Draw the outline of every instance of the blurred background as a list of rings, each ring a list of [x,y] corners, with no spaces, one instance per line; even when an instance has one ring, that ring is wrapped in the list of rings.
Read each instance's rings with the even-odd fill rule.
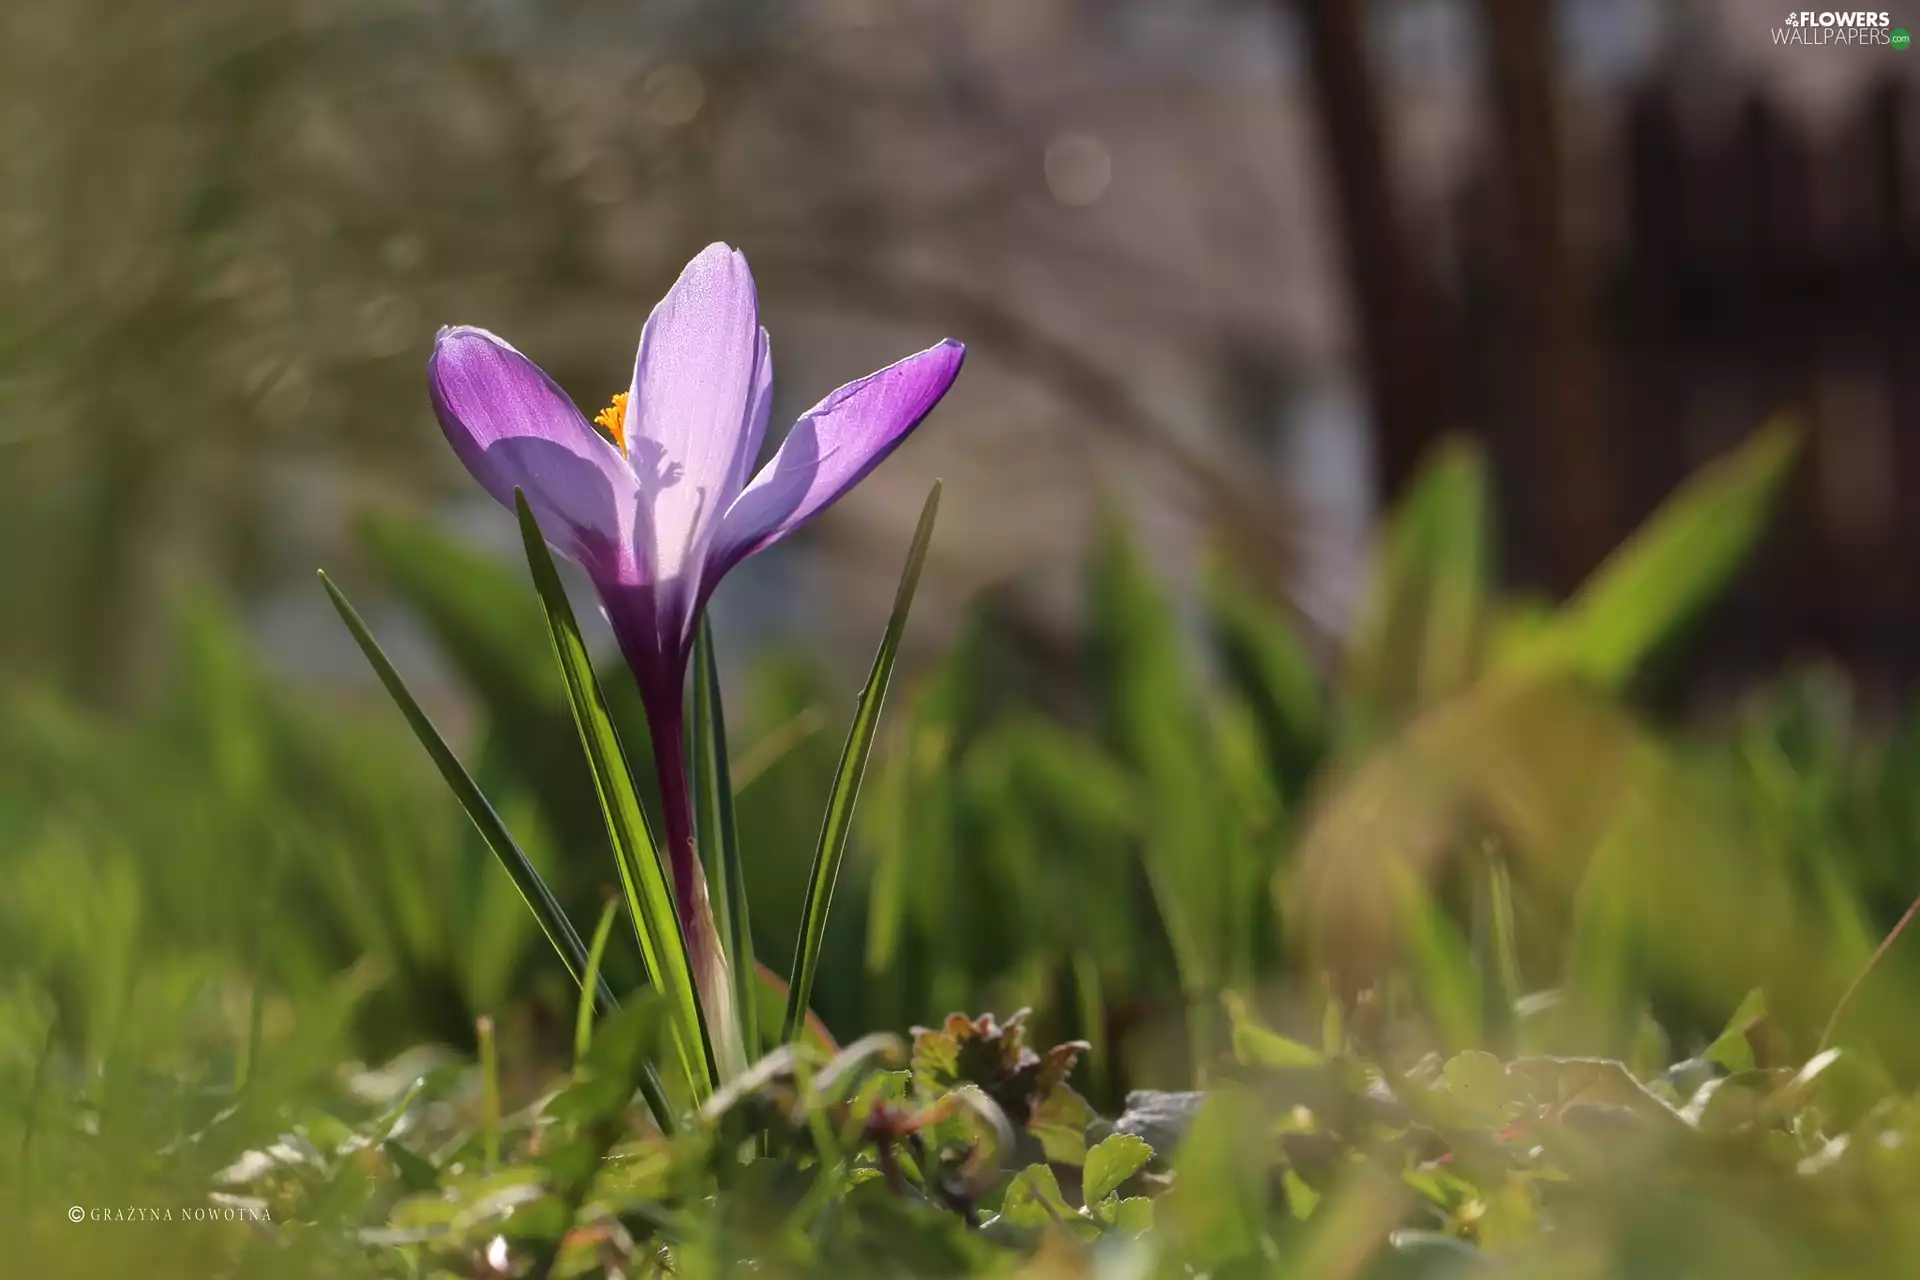
[[[1565,922],[1636,929],[1630,990],[1704,1028],[1792,956],[1804,1030],[1907,902],[1920,864],[1906,704],[1920,651],[1920,398],[1909,297],[1920,247],[1919,52],[1782,44],[1786,11],[1769,0],[971,0],[307,0],[286,4],[27,0],[0,11],[0,852],[4,949],[26,961],[8,1061],[31,1065],[44,1040],[108,1035],[171,966],[298,995],[378,962],[359,1044],[373,1054],[426,1038],[468,1044],[477,1011],[548,1036],[572,1018],[563,976],[313,583],[320,565],[344,585],[586,924],[612,873],[510,523],[464,476],[431,419],[423,371],[437,325],[478,323],[513,340],[591,412],[624,384],[642,321],[687,258],[716,238],[747,252],[775,347],[777,429],[838,384],[947,335],[971,349],[960,385],[911,444],[807,533],[735,574],[716,601],[762,956],[781,969],[839,737],[927,485],[948,485],[889,737],[876,764],[821,1010],[843,1034],[1018,998],[1101,1044],[1168,1023],[1196,993],[1281,972],[1310,987],[1319,964],[1281,965],[1336,910],[1287,922],[1343,840],[1428,864],[1435,849],[1551,849],[1521,906],[1531,986],[1551,981]],[[1602,689],[1527,702],[1493,744],[1415,714],[1471,686],[1497,619],[1536,619],[1579,587],[1684,480],[1783,410],[1800,431],[1771,519],[1737,523],[1724,558],[1682,540],[1667,570],[1708,574],[1713,591],[1641,584],[1660,627]],[[1702,844],[1781,865],[1777,881],[1695,856],[1707,960],[1661,985],[1658,937],[1697,901],[1663,883],[1661,906],[1574,891],[1622,812],[1677,841],[1660,786],[1626,779],[1657,736],[1667,775],[1699,776],[1730,814]],[[1389,768],[1410,717],[1430,757],[1485,762],[1473,798],[1428,808]],[[1090,1093],[1184,1073],[1147,1034]],[[1384,543],[1375,532],[1425,475],[1435,488]],[[1204,585],[1223,564],[1243,611]]]
[[[1717,688],[1806,652],[1836,657],[1882,700],[1906,689],[1920,616],[1913,586],[1920,461],[1904,308],[1915,227],[1912,63],[1889,48],[1780,46],[1785,13],[1757,0],[1483,0],[877,3],[225,3],[156,11],[106,0],[13,4],[3,21],[0,390],[5,672],[107,709],[135,708],[164,679],[166,604],[187,587],[221,592],[289,677],[367,683],[309,577],[316,564],[354,571],[353,519],[371,505],[432,513],[481,542],[508,548],[512,532],[461,475],[428,416],[420,371],[437,325],[465,321],[498,330],[547,365],[590,412],[618,385],[645,312],[697,247],[724,238],[751,256],[778,348],[777,417],[786,422],[837,383],[948,333],[970,343],[969,372],[931,430],[799,546],[721,597],[729,649],[797,632],[839,654],[872,627],[919,494],[936,474],[952,486],[929,595],[951,607],[995,583],[1041,644],[1072,622],[1066,589],[1101,494],[1120,495],[1175,574],[1196,542],[1224,531],[1327,642],[1349,627],[1370,518],[1445,431],[1469,431],[1487,444],[1502,522],[1498,561],[1519,586],[1567,592],[1690,470],[1784,407],[1807,426],[1810,446],[1774,544],[1693,654],[1686,674]]]

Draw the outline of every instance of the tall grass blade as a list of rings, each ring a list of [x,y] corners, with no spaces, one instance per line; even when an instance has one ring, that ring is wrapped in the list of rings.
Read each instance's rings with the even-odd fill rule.
[[[1490,586],[1491,504],[1486,461],[1478,448],[1463,440],[1446,440],[1436,449],[1385,525],[1364,606],[1345,663],[1344,679],[1352,723],[1347,729],[1364,743],[1411,712],[1465,688],[1478,675]]]
[[[827,722],[824,712],[815,706],[807,706],[785,723],[742,752],[737,766],[731,766],[734,795],[740,794],[824,728]]]
[[[607,945],[620,907],[619,900],[609,900],[603,910],[590,945],[587,961],[587,975],[590,982],[598,981]],[[586,1057],[590,1049],[595,1010],[593,1002],[582,998],[577,1009],[575,1032],[575,1062]]]
[[[584,981],[586,946],[539,873],[519,847],[492,806],[438,732],[349,601],[323,570],[318,576],[333,605],[486,844],[512,878],[577,984]],[[610,989],[594,994],[610,1008],[616,1003]]]
[[[762,1050],[748,900],[737,835],[723,705],[708,619],[701,617],[693,652],[692,697],[688,752],[699,842],[718,930],[729,968],[747,1061],[756,1060]]]
[[[543,878],[518,845],[491,804],[441,736],[350,602],[322,570],[318,576],[334,607],[487,846],[507,872],[577,985],[590,992],[602,1017],[617,1009],[620,1004],[604,978],[589,978],[588,950]],[[673,1113],[657,1075],[649,1072],[641,1086],[657,1123],[668,1133],[673,1130]]]
[[[792,969],[781,1039],[789,1044],[797,1039],[804,1025],[823,942],[828,911],[851,826],[852,817],[886,693],[935,522],[941,487],[936,481],[924,505],[897,590],[895,602],[846,740],[825,814],[802,912],[802,925]]]
[[[483,1170],[490,1174],[497,1169],[500,1161],[501,1109],[498,1056],[493,1018],[483,1015],[475,1021],[479,1051],[482,1089]]]
[[[1385,867],[1389,887],[1398,908],[1399,932],[1407,966],[1428,1021],[1449,1054],[1479,1047],[1484,1041],[1483,989],[1480,975],[1475,969],[1471,947],[1413,871],[1403,863],[1393,863]]]
[[[1476,862],[1473,874],[1474,883],[1471,928],[1471,944],[1475,969],[1482,975],[1485,1031],[1488,1047],[1506,1055],[1515,1052],[1515,1009],[1522,995],[1511,873],[1502,858],[1488,850]]]
[[[1106,511],[1088,579],[1092,627],[1088,657],[1106,742],[1133,776],[1143,818],[1139,855],[1179,975],[1196,1064],[1210,1060],[1216,1047],[1216,993],[1244,949],[1262,905],[1244,878],[1246,867],[1230,815],[1231,801],[1218,739],[1207,724],[1195,669],[1170,598],[1115,509]]]
[[[1205,580],[1205,598],[1211,631],[1224,676],[1252,713],[1271,773],[1281,794],[1291,801],[1301,796],[1310,775],[1323,759],[1329,738],[1331,717],[1326,690],[1310,650],[1277,606],[1263,599],[1223,563],[1214,563]]]
[[[1746,444],[1694,474],[1591,575],[1564,609],[1549,624],[1505,660],[1515,663],[1564,667],[1609,691],[1623,687],[1648,656],[1663,646],[1718,597],[1761,538],[1799,450],[1799,432],[1786,420],[1777,420],[1761,428]]]
[[[550,633],[600,803],[650,983],[663,994],[674,1013],[674,1044],[696,1103],[708,1097],[715,1081],[714,1058],[666,873],[649,830],[622,746],[563,585],[536,520],[523,495],[516,492],[516,505],[527,559],[546,612]]]
[[[1087,1060],[1093,1074],[1096,1094],[1095,1101],[1111,1103],[1117,1096],[1116,1081],[1118,1077],[1110,1056],[1108,1040],[1108,1008],[1098,962],[1083,948],[1076,948],[1070,958],[1075,999],[1079,1023],[1079,1037],[1088,1043]]]

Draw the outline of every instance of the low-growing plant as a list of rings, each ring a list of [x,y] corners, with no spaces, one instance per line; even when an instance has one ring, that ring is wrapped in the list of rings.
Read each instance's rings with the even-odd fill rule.
[[[840,762],[804,751],[803,707],[776,704],[754,749],[730,750],[709,630],[691,633],[685,738],[651,741],[632,693],[599,683],[531,504],[517,503],[535,595],[425,528],[384,519],[368,541],[486,709],[469,770],[337,589],[332,597],[476,832],[465,844],[388,739],[256,681],[209,614],[188,631],[221,648],[170,713],[202,726],[203,748],[173,723],[115,734],[55,706],[26,704],[0,739],[34,772],[4,790],[6,944],[20,979],[0,997],[6,1227],[27,1274],[433,1275],[1038,1274],[1386,1276],[1904,1275],[1914,1247],[1913,979],[1895,922],[1911,893],[1911,731],[1877,739],[1850,722],[1833,676],[1793,679],[1712,726],[1674,729],[1634,702],[1634,672],[1677,639],[1752,544],[1791,456],[1791,436],[1771,430],[1687,486],[1559,611],[1497,595],[1481,462],[1463,446],[1443,453],[1387,524],[1370,608],[1332,668],[1256,588],[1219,563],[1193,593],[1205,642],[1113,521],[1093,558],[1083,694],[1029,700],[990,613],[915,690],[891,731],[876,728],[935,509],[931,498]],[[670,791],[646,783],[663,749],[684,753],[687,796],[740,1054],[729,1060],[690,962],[676,872],[646,819]],[[195,871],[233,918],[202,922],[147,887],[162,872],[123,839],[143,806],[156,849],[194,829],[215,836]],[[199,772],[205,827],[153,802],[140,783]],[[457,850],[463,892],[446,894],[420,857]],[[284,848],[267,879],[234,875],[251,847]],[[830,795],[824,819],[794,816],[810,781]],[[391,1053],[395,1035],[448,1040],[455,1050]],[[338,845],[338,872],[285,861]],[[780,798],[749,790],[770,759]],[[600,879],[620,885],[588,929]],[[128,1220],[154,1208],[215,1219]],[[778,864],[814,845],[806,877]],[[784,975],[758,959],[794,949]]]

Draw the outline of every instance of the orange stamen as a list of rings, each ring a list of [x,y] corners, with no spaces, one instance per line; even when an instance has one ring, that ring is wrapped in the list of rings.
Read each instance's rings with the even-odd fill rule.
[[[628,393],[616,393],[612,398],[610,406],[595,416],[594,423],[604,429],[615,445],[619,448],[624,456],[627,452],[627,444],[625,432],[626,407],[629,397]]]

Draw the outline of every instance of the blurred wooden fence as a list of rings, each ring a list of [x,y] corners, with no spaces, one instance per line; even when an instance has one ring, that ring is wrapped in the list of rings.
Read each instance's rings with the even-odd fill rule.
[[[1522,415],[1500,389],[1534,348],[1527,334],[1497,220],[1474,215],[1486,187],[1468,195],[1461,225],[1455,332],[1465,370],[1456,417],[1487,425],[1514,574],[1522,581],[1565,591],[1703,460],[1726,450],[1773,410],[1790,409],[1806,424],[1808,448],[1770,545],[1704,634],[1692,675],[1731,682],[1812,652],[1833,654],[1880,692],[1909,692],[1920,663],[1920,280],[1920,127],[1914,94],[1897,82],[1879,85],[1839,119],[1816,126],[1760,94],[1735,95],[1704,111],[1683,111],[1673,86],[1657,82],[1628,103],[1609,206],[1619,212],[1584,303],[1598,405],[1575,415]]]

